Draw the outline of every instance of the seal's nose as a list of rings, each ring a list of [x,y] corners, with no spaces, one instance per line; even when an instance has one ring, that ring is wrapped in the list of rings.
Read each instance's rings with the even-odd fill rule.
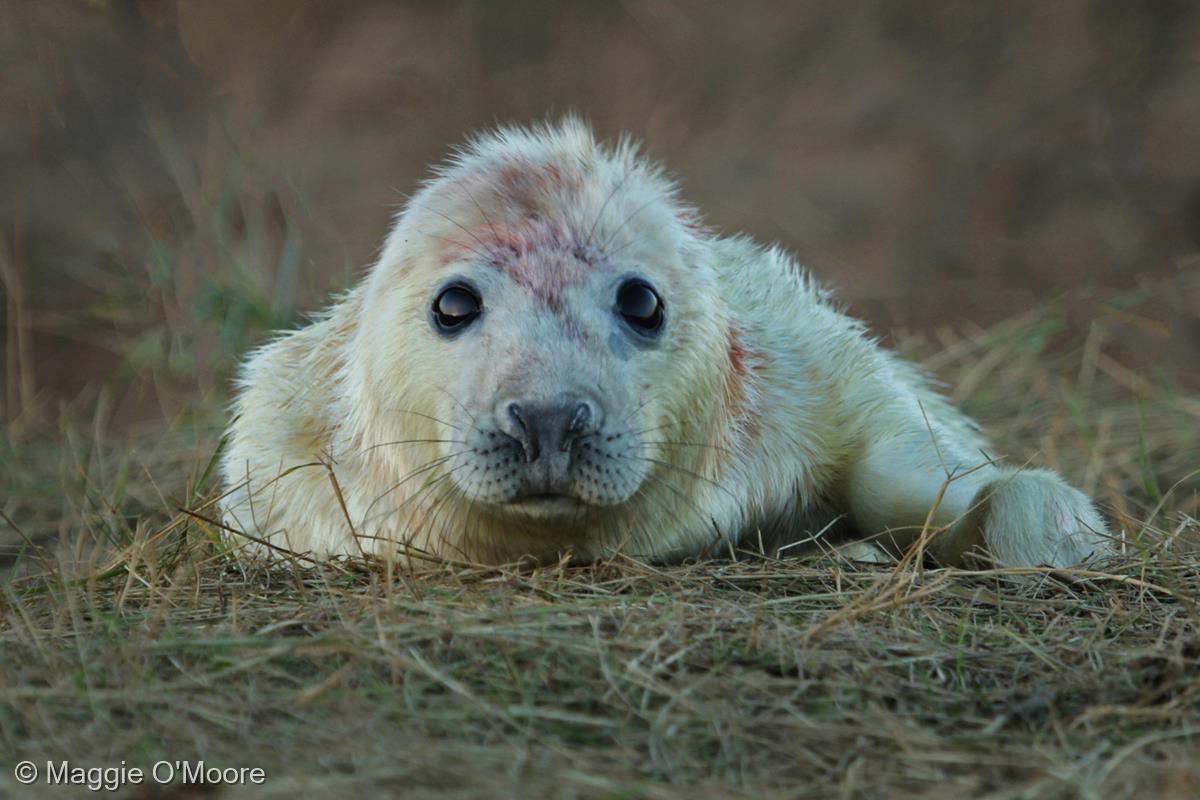
[[[544,402],[517,400],[502,402],[496,414],[497,421],[502,431],[518,441],[523,447],[527,462],[536,462],[543,453],[567,452],[576,440],[597,430],[599,421],[594,406],[586,400],[570,399],[562,401]]]

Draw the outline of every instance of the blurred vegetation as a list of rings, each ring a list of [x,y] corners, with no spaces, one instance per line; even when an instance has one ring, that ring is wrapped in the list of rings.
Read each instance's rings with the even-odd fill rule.
[[[784,242],[881,330],[920,331],[947,324],[993,325],[1048,297],[1085,290],[1070,323],[1089,325],[1095,298],[1138,291],[1146,279],[1179,279],[1153,310],[1156,327],[1111,323],[1106,345],[1127,367],[1153,363],[1173,380],[1200,386],[1200,149],[1200,9],[1184,1],[1141,4],[1085,0],[1048,4],[748,3],[734,15],[720,2],[324,3],[139,0],[0,2],[0,158],[10,189],[0,195],[4,419],[51,412],[62,402],[92,402],[101,384],[117,393],[116,424],[164,420],[192,402],[222,396],[236,356],[272,328],[292,323],[370,263],[398,200],[468,131],[500,121],[525,122],[574,108],[590,117],[605,137],[629,130],[681,176],[686,194],[720,228]]]
[[[61,753],[95,765],[185,758],[268,768],[268,795],[334,796],[362,790],[436,798],[485,794],[570,797],[1197,797],[1200,714],[1200,562],[1200,17],[1196,3],[1069,0],[1054,3],[716,2],[301,2],[297,0],[0,0],[0,527],[0,766]],[[525,122],[570,109],[585,113],[605,137],[629,130],[681,177],[685,194],[719,228],[783,242],[894,346],[944,379],[951,398],[982,420],[1013,461],[1053,466],[1094,496],[1131,545],[1102,571],[892,569],[826,559],[514,569],[436,569],[412,576],[360,561],[296,569],[233,562],[206,521],[218,492],[214,471],[236,359],[275,329],[298,324],[370,264],[399,199],[468,131],[500,121]],[[18,794],[4,766],[0,795]]]

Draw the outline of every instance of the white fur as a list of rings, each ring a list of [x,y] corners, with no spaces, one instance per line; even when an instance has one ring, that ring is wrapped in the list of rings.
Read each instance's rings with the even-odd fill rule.
[[[319,319],[260,348],[244,365],[222,470],[230,493],[223,506],[226,524],[283,547],[320,556],[369,552],[389,557],[418,552],[491,562],[572,552],[590,558],[619,550],[642,558],[676,558],[767,538],[774,546],[811,537],[840,514],[883,547],[898,552],[926,530],[929,551],[948,564],[981,545],[1000,563],[1070,565],[1109,549],[1105,527],[1090,500],[1049,471],[1008,469],[987,462],[975,426],[930,389],[918,371],[879,347],[857,322],[838,312],[786,253],[739,238],[719,238],[699,226],[667,180],[627,143],[605,149],[578,120],[554,126],[504,129],[475,139],[417,194],[400,215],[371,273]],[[587,393],[604,406],[604,431],[627,434],[609,460],[620,465],[620,479],[594,495],[595,504],[567,517],[544,518],[505,504],[508,488],[480,480],[494,467],[477,439],[492,428],[496,399],[526,392],[548,397],[565,391]],[[663,295],[669,319],[658,346],[630,348],[613,321],[608,299],[617,276],[631,270],[650,278]],[[447,342],[428,323],[431,298],[449,275],[466,275],[483,287],[487,311],[478,331]],[[528,285],[569,275],[552,308]],[[494,244],[527,227],[532,233],[509,253]],[[507,273],[480,265],[508,258]]]

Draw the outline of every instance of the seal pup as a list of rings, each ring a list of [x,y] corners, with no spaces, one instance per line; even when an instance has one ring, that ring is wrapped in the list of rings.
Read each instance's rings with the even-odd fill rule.
[[[942,564],[959,564],[974,550],[1004,565],[1072,565],[1110,549],[1110,538],[1091,500],[1048,470],[1007,468],[990,459],[976,426],[932,389],[918,369],[883,349],[782,250],[708,231],[668,178],[626,139],[607,147],[573,117],[554,125],[500,128],[469,141],[405,204],[369,274],[307,327],[285,333],[253,353],[243,365],[221,470],[227,486],[223,520],[265,550],[284,548],[319,558],[345,554],[436,557],[495,563],[527,557],[591,559],[619,552],[646,559],[675,559],[767,541],[774,548],[827,535],[835,528],[898,553],[918,540]]]

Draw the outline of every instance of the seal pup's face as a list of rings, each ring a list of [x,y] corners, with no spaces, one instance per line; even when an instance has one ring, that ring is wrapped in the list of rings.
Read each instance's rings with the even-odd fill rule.
[[[676,485],[679,476],[654,476],[679,455],[669,447],[701,407],[713,369],[703,363],[707,341],[721,342],[720,302],[689,212],[674,200],[674,189],[627,147],[603,151],[583,126],[572,124],[535,133],[506,131],[476,145],[414,197],[402,214],[372,277],[363,330],[373,343],[370,381],[379,416],[395,424],[378,438],[415,439],[411,432],[424,429],[431,449],[425,462],[447,492],[466,502],[478,525],[487,517],[524,528],[552,527],[558,537],[583,537],[603,519],[603,509],[630,503],[650,480]],[[408,458],[402,469],[420,469],[420,460]]]

